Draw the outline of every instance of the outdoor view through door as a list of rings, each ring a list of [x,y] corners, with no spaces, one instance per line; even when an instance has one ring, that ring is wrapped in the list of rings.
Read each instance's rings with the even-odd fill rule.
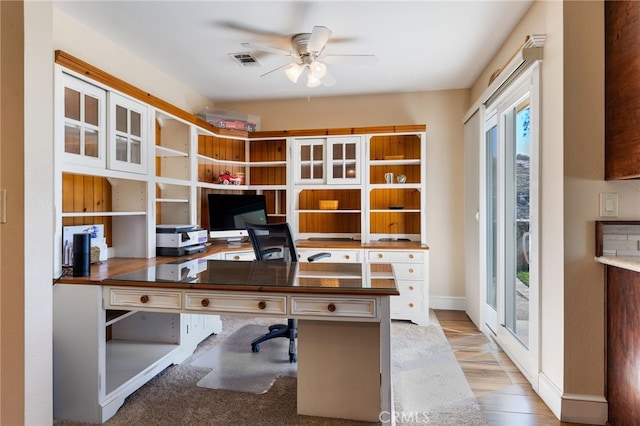
[[[484,164],[485,228],[485,321],[487,326],[496,336],[497,341],[532,382],[537,375],[538,334],[537,229],[538,130],[537,73],[538,67],[534,65],[530,70],[524,73],[488,103],[485,116]]]

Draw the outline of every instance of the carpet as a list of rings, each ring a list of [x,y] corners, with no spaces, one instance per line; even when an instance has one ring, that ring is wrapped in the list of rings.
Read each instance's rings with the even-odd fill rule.
[[[242,327],[194,361],[191,366],[207,368],[212,370],[198,382],[197,386],[205,388],[262,394],[269,390],[278,377],[285,376],[296,377],[296,364],[288,361],[288,348],[289,340],[284,338],[273,339],[260,344],[260,353],[253,353],[250,349],[250,342],[265,333],[268,329],[264,325],[248,324]]]

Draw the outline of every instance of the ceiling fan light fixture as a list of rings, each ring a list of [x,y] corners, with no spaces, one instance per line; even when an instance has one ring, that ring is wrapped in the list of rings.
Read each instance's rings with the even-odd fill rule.
[[[327,73],[327,66],[322,62],[316,60],[312,62],[309,66],[310,71],[313,76],[318,79],[322,79]]]
[[[307,87],[312,88],[313,88],[317,87],[321,85],[321,79],[314,76],[311,70],[310,69],[307,74]]]
[[[285,68],[285,73],[287,77],[291,82],[296,83],[304,70],[304,66],[300,64],[294,63],[295,64],[291,64]]]

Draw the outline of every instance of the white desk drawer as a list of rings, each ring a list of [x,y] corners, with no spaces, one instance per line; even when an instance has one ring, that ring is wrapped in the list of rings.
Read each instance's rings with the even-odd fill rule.
[[[372,250],[368,252],[368,258],[369,262],[398,262],[421,263],[425,262],[425,253],[421,251],[383,250]]]
[[[354,299],[325,297],[327,298],[296,296],[291,296],[291,314],[301,316],[330,317],[353,318],[377,318],[377,302],[375,298],[368,298]]]
[[[392,265],[394,270],[394,275],[397,280],[420,280],[424,278],[423,267],[421,264],[405,263],[396,263]]]
[[[225,294],[211,294],[195,292],[185,292],[185,308],[192,311],[223,313],[247,313],[255,315],[286,315],[286,296]]]
[[[300,262],[306,262],[308,257],[320,253],[331,253],[331,256],[317,260],[316,262],[347,263],[356,262],[360,262],[361,254],[361,250],[347,250],[325,249],[297,249]]]
[[[255,260],[255,255],[253,251],[244,251],[242,252],[230,252],[224,253],[224,260],[249,261],[251,261]]]
[[[111,288],[107,287],[105,290],[105,300],[108,308],[122,308],[169,309],[180,310],[182,307],[181,301],[182,297],[181,291],[168,291],[152,289]]]

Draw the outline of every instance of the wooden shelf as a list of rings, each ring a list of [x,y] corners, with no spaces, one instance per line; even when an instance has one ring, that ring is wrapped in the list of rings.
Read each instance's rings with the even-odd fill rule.
[[[157,146],[156,144],[155,149],[156,156],[161,157],[188,157],[188,153],[169,148],[158,145]]]

